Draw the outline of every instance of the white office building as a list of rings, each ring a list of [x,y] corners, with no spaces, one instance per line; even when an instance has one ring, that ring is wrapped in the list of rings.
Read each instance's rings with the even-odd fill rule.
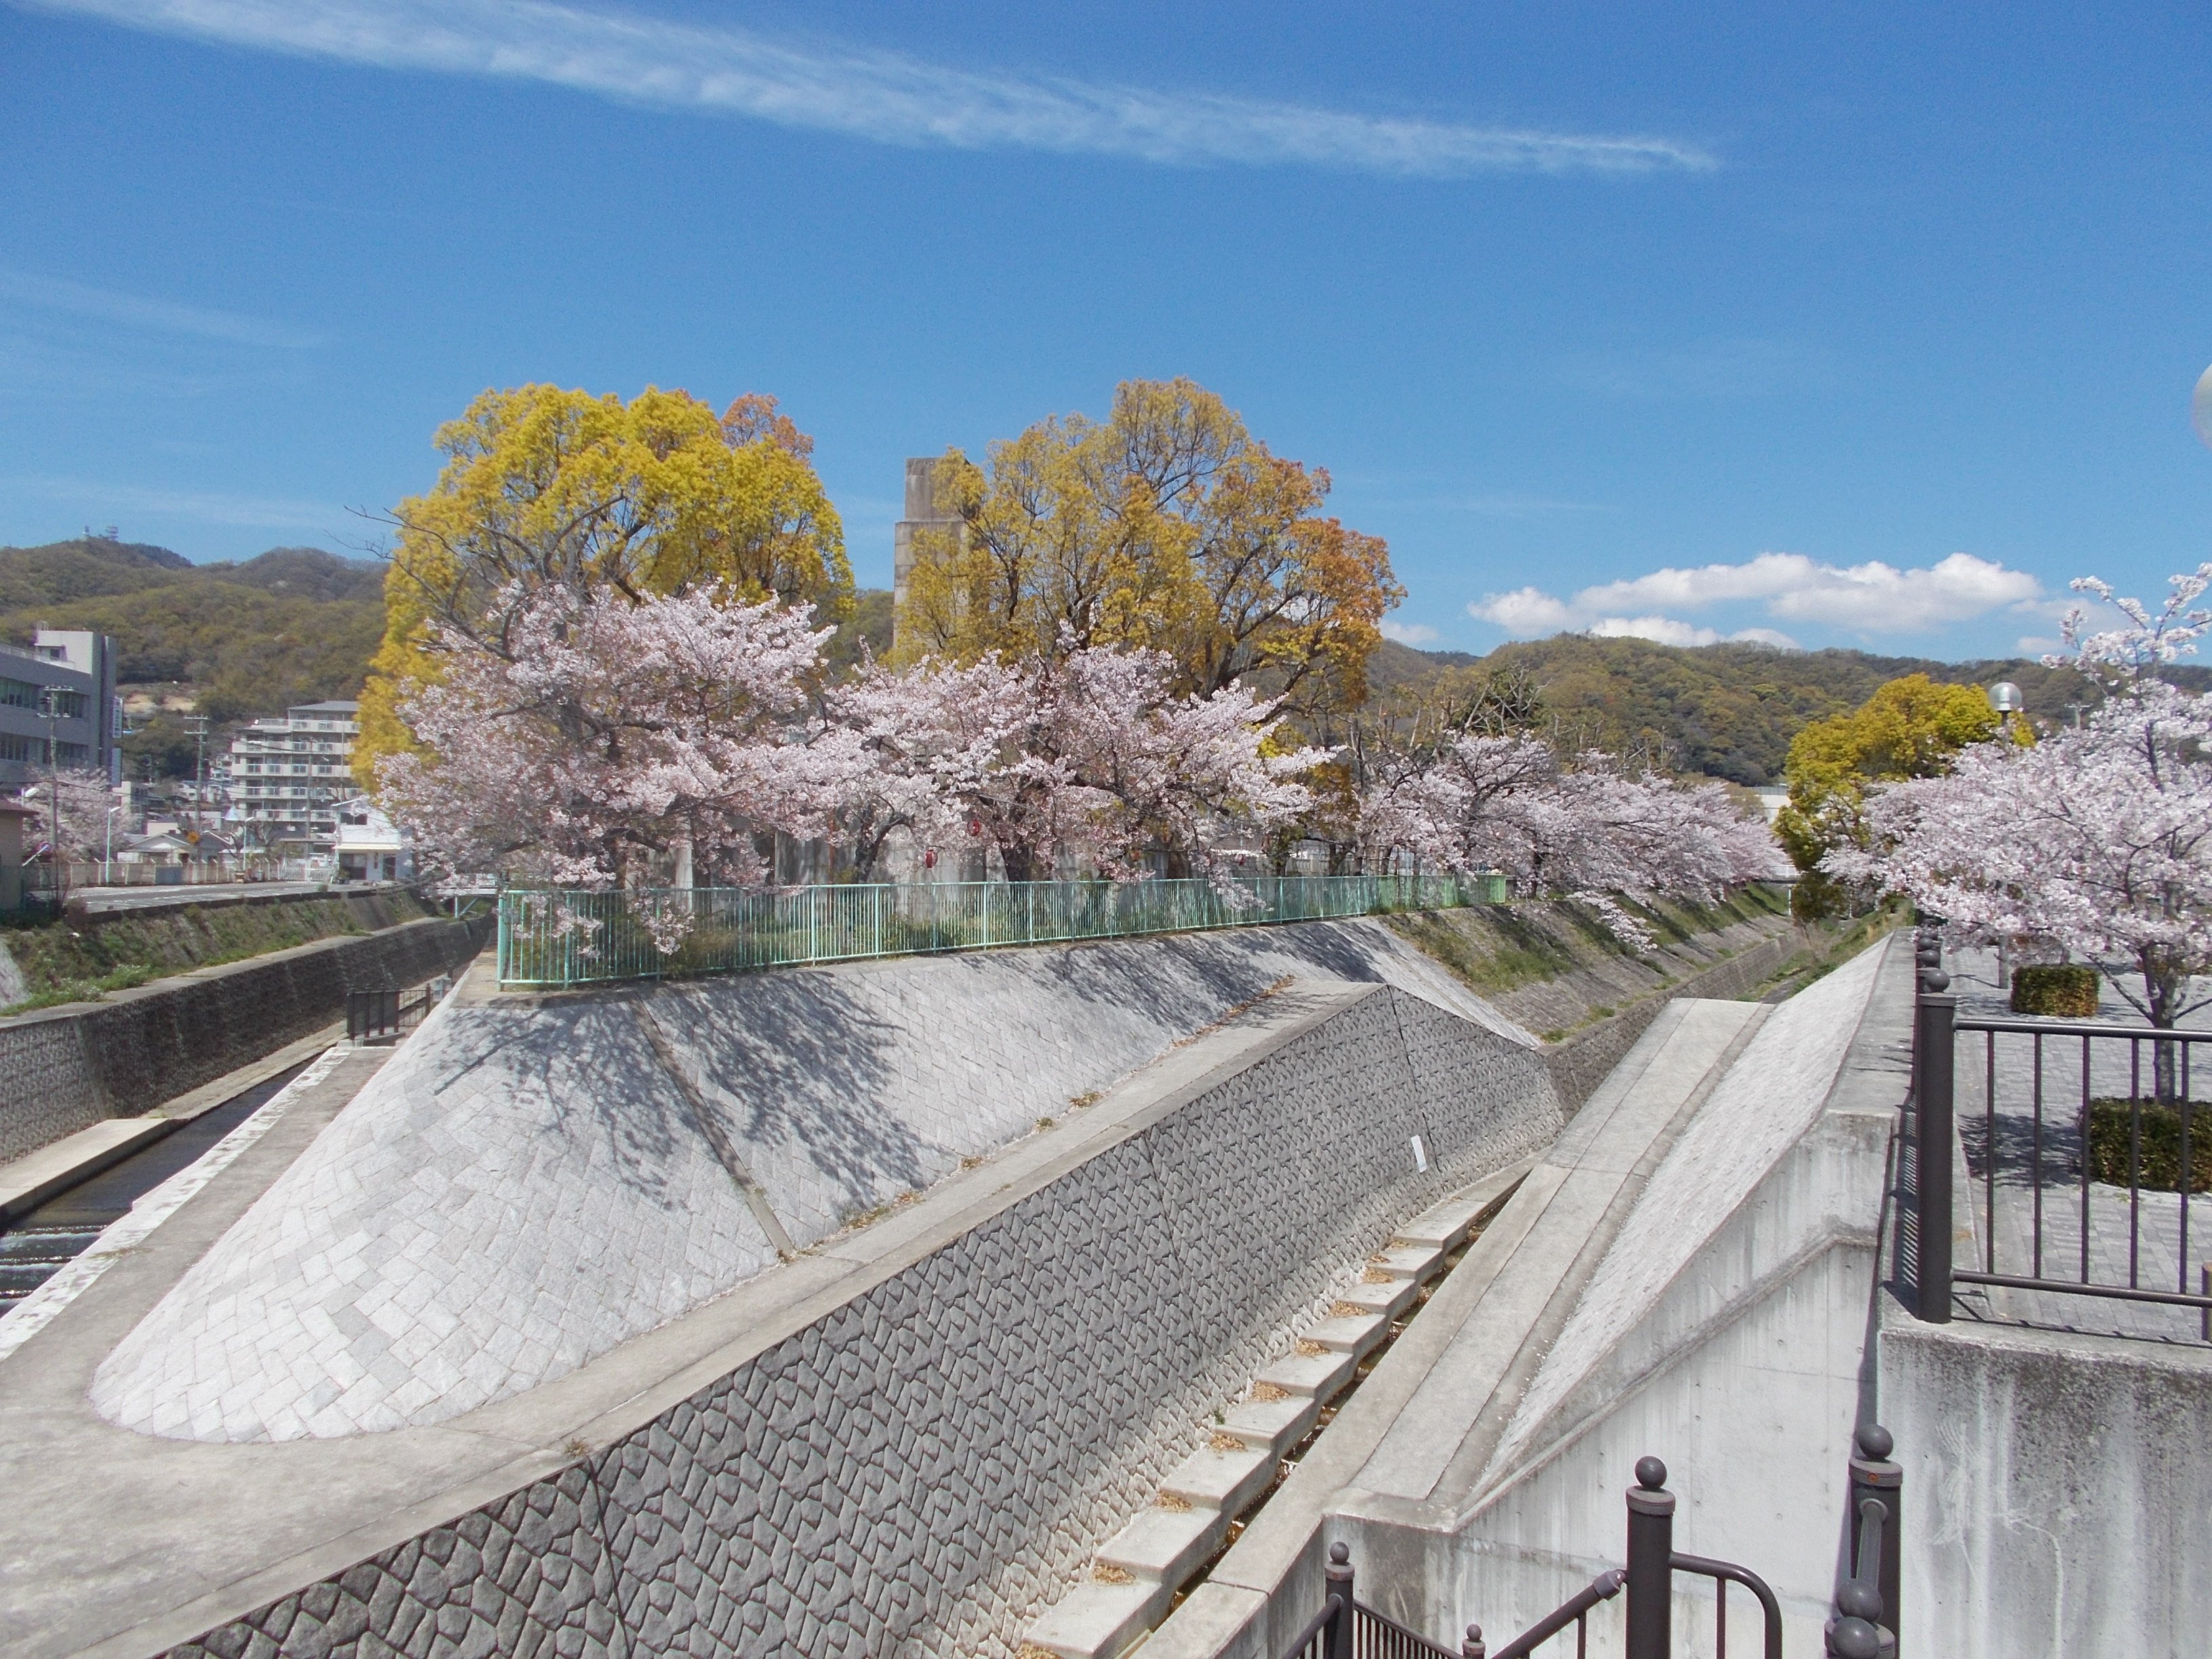
[[[246,848],[297,855],[331,853],[338,836],[339,805],[356,795],[350,775],[350,755],[359,732],[357,702],[332,701],[293,707],[281,718],[262,718],[237,733],[216,775],[231,801],[225,820]]]

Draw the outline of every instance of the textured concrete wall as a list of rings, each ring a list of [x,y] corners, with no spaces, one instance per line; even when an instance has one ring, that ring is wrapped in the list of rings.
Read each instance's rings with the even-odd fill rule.
[[[444,1420],[538,1387],[742,1284],[861,1215],[923,1191],[1106,1090],[1281,981],[1385,981],[1510,1038],[1527,1039],[1433,963],[1374,922],[1322,923],[718,976],[668,986],[545,998],[495,996],[443,1009],[102,1365],[94,1400],[118,1425],[210,1441],[331,1437]]]
[[[1006,1655],[1023,1622],[1203,1437],[1208,1408],[1252,1375],[1294,1318],[1322,1303],[1401,1219],[1454,1188],[1549,1143],[1561,1119],[1542,1061],[1523,1045],[1392,988],[1332,991],[1334,1011],[1288,1030],[1237,1072],[1139,1117],[1100,1150],[579,1463],[171,1651],[177,1656],[553,1653],[585,1656]],[[1419,1172],[1407,1139],[1424,1136],[1432,1166]]]
[[[1904,1468],[1903,1650],[1954,1659],[1996,1659],[2021,1654],[2201,1655],[2212,1642],[2212,1574],[2205,1571],[2205,1520],[2212,1512],[2212,1349],[1972,1324],[1921,1325],[1887,1300],[1878,1347],[1881,1408]]]
[[[105,1118],[139,1115],[341,1018],[347,991],[416,984],[453,969],[473,956],[483,942],[486,923],[422,921],[367,935],[326,940],[112,994],[102,1003],[53,1009],[0,1021],[0,1161],[14,1158]]]

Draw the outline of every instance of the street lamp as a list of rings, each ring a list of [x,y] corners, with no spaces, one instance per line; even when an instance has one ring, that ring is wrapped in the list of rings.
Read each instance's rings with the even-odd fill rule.
[[[46,720],[49,787],[50,828],[49,860],[54,884],[55,901],[58,908],[66,901],[67,869],[62,848],[58,822],[59,799],[57,730],[61,693],[59,688],[50,685],[41,688],[39,701],[40,715]]]
[[[2009,717],[2021,712],[2024,706],[2021,692],[2014,683],[2002,681],[1990,686],[1987,690],[1989,699],[1994,708],[2002,715]]]

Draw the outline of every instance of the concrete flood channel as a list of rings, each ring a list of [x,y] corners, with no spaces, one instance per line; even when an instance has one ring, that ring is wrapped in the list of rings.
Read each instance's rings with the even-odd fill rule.
[[[1522,1174],[1501,1184],[1492,1179],[1433,1206],[1398,1231],[1387,1247],[1370,1256],[1358,1284],[1336,1300],[1325,1317],[1302,1334],[1291,1353],[1262,1369],[1238,1403],[1214,1412],[1212,1439],[1163,1482],[1153,1508],[1140,1512],[1095,1553],[1091,1575],[1030,1626],[1016,1659],[1111,1659],[1143,1639],[1207,1580],[1519,1188]],[[1272,1473],[1251,1456],[1264,1445],[1272,1452]]]
[[[305,1061],[278,1073],[191,1119],[179,1119],[173,1129],[42,1202],[15,1221],[0,1227],[0,1314],[5,1314],[92,1245],[106,1228],[129,1212],[137,1200],[191,1165],[281,1091],[307,1065]]]

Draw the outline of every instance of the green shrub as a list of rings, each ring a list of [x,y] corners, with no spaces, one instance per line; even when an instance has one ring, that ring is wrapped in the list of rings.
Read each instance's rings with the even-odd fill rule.
[[[2137,1184],[2146,1190],[2178,1191],[2180,1166],[2180,1114],[2176,1104],[2108,1097],[2092,1101],[2089,1134],[2091,1172],[2095,1179],[2121,1187],[2130,1184],[2131,1120],[2139,1109],[2141,1123]],[[2191,1192],[2212,1191],[2212,1102],[2191,1105]]]
[[[2098,973],[2094,968],[2080,964],[2054,964],[2021,967],[2014,971],[2009,1006],[2014,1013],[2065,1018],[2090,1018],[2097,1014],[2099,1004]]]

